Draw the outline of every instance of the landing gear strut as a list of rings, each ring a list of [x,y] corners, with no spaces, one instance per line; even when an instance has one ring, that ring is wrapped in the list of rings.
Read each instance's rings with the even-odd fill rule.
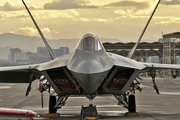
[[[80,120],[87,120],[91,119],[96,120],[98,119],[98,116],[96,106],[93,106],[91,103],[88,107],[84,107],[82,106],[81,112],[81,116]]]
[[[57,109],[53,107],[56,105],[56,96],[50,96],[49,101],[49,113],[56,113],[57,111]]]

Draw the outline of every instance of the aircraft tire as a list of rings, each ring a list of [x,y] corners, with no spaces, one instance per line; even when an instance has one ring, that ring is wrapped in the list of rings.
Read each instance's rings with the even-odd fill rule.
[[[56,113],[57,111],[58,110],[53,107],[56,105],[56,96],[50,96],[49,101],[49,113]]]
[[[174,80],[176,77],[176,75],[173,75]]]
[[[136,107],[135,96],[134,95],[130,95],[129,97],[128,106],[129,106],[128,111],[131,112],[136,112]]]

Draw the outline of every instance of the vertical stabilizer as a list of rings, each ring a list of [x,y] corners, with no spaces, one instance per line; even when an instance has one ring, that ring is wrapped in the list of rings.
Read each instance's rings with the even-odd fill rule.
[[[147,23],[146,24],[146,25],[143,30],[138,40],[134,46],[128,54],[128,56],[126,57],[131,58],[132,57],[136,49],[144,34],[153,16],[161,0],[159,0],[156,6],[149,19]]]
[[[32,15],[25,3],[24,0],[22,0],[23,3],[29,14],[31,18],[39,33],[44,43],[45,44],[48,51],[52,59],[55,59],[56,57],[53,51],[52,50],[52,49],[47,42],[47,41],[41,31],[35,20]]]

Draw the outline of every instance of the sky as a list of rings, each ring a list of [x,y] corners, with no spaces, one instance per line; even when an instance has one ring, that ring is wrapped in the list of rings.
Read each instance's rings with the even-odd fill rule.
[[[159,0],[24,0],[26,3],[42,31],[45,37],[51,39],[59,39],[63,38],[70,39],[80,39],[84,34],[88,32],[92,32],[96,34],[99,38],[105,38],[118,39],[122,42],[135,42],[139,37],[149,17],[158,1]],[[33,36],[39,36],[37,31],[33,23],[23,5],[21,0],[0,0],[0,34],[7,33],[13,33],[22,35]],[[156,41],[162,37],[162,33],[165,34],[179,31],[180,21],[180,0],[162,0],[147,30],[145,34],[142,39],[142,41],[147,42]]]

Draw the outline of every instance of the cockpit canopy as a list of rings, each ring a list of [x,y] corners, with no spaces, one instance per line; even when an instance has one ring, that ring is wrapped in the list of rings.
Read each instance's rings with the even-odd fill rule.
[[[102,45],[100,44],[99,39],[96,35],[92,33],[87,33],[89,34],[85,34],[81,39],[78,45],[77,49],[85,51],[89,51],[100,50],[102,49]]]

